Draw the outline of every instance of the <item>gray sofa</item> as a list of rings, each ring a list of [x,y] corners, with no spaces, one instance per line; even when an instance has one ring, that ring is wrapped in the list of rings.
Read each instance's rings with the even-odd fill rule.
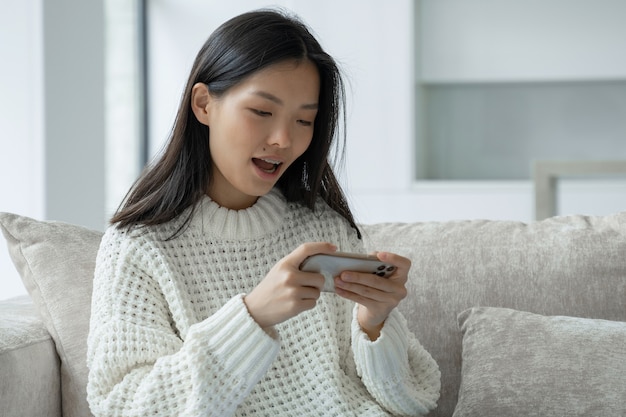
[[[433,416],[626,416],[626,213],[597,217],[571,215],[529,223],[484,220],[363,225],[364,239],[369,250],[391,250],[413,259],[409,285],[409,295],[400,307],[415,334],[439,363],[442,374],[441,398]],[[0,302],[0,415],[5,416],[90,416],[85,397],[86,375],[85,356],[90,304],[91,279],[100,233],[65,223],[41,221],[6,213],[0,215],[0,223],[12,258],[30,295]]]

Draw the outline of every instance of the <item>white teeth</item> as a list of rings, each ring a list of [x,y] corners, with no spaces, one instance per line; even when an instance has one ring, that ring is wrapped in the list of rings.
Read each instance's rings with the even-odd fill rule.
[[[281,162],[282,161],[278,161],[269,159],[261,158],[261,160],[262,160],[269,163],[276,165],[280,164]]]

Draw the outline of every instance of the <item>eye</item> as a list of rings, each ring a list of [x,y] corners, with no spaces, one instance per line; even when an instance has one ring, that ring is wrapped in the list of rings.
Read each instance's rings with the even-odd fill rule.
[[[308,127],[312,126],[313,124],[313,122],[305,120],[300,119],[296,122],[303,126]]]
[[[272,115],[272,113],[270,112],[265,111],[257,109],[251,108],[250,107],[250,111],[251,111],[255,114],[262,117],[267,117]]]

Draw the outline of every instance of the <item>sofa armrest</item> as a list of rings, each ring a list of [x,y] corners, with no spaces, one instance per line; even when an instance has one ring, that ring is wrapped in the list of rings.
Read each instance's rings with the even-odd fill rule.
[[[53,342],[37,313],[30,297],[24,296],[0,301],[0,376],[0,403],[2,407],[2,415],[7,417],[20,416],[62,416],[61,407],[60,364]]]

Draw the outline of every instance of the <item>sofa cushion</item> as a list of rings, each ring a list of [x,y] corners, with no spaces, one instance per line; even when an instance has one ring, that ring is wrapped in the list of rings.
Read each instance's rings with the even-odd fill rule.
[[[511,221],[470,220],[441,222],[391,223],[362,226],[367,250],[385,250],[398,253],[411,259],[412,266],[407,285],[409,294],[399,307],[409,322],[409,326],[438,363],[442,374],[442,385],[439,405],[431,416],[451,416],[456,405],[461,373],[461,335],[456,322],[457,315],[468,308],[479,306],[503,307],[546,315],[562,315],[620,321],[626,321],[626,216],[626,212],[603,216],[563,216],[530,223]]]
[[[3,416],[9,417],[14,416],[61,416],[61,393],[59,369],[59,359],[56,353],[52,339],[41,320],[30,297],[23,296],[0,302],[0,402]]]
[[[517,415],[532,416],[607,416],[626,415],[626,322],[609,321],[558,316],[545,316],[509,309],[483,307],[469,309],[459,315],[459,325],[463,334],[462,372],[459,398],[454,417],[496,417]]]
[[[39,221],[30,218],[8,213],[0,213],[0,225],[6,239],[10,255],[47,329],[54,341],[61,364],[62,405],[64,417],[82,417],[91,415],[86,398],[87,372],[86,361],[87,339],[90,315],[92,283],[96,256],[102,233],[61,222]]]

